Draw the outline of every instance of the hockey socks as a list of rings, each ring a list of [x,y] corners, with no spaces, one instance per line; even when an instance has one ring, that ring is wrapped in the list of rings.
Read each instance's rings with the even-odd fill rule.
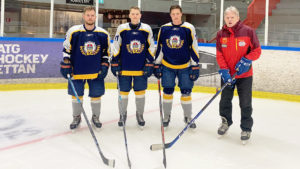
[[[145,122],[143,116],[145,104],[145,91],[135,91],[136,99],[136,116],[137,122],[139,126],[144,126],[145,124]]]
[[[121,94],[121,100],[120,102],[122,103],[118,104],[119,108],[120,118],[118,124],[119,127],[122,127],[123,125],[123,121],[125,125],[125,123],[127,118],[127,110],[128,100],[128,96],[129,92],[120,92]]]
[[[164,93],[163,96],[163,109],[164,113],[163,124],[164,127],[168,127],[170,121],[170,117],[172,108],[173,95],[172,94],[170,95]]]
[[[81,112],[82,108],[81,107],[81,103],[78,103],[75,97],[72,97],[72,104],[73,116],[73,120],[71,124],[70,125],[70,129],[72,130],[78,128],[81,122]],[[82,103],[82,97],[79,97],[81,101]]]
[[[184,122],[187,124],[191,121],[192,109],[191,96],[189,95],[182,94],[181,99],[181,103],[184,113]],[[190,126],[190,128],[196,128],[196,124],[194,123],[193,122]]]

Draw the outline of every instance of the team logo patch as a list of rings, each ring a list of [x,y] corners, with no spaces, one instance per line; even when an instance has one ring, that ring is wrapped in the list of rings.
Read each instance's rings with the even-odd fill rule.
[[[227,38],[222,38],[222,39],[221,43],[224,44],[226,44],[228,42]]]
[[[81,53],[86,56],[92,55],[96,55],[99,51],[100,49],[100,45],[96,45],[94,42],[90,41],[87,42],[83,45],[85,46],[80,46]]]
[[[222,48],[227,48],[227,44],[222,44]]]
[[[138,40],[132,40],[129,45],[128,43],[126,46],[129,53],[133,54],[137,54],[141,53],[144,49],[144,44],[140,44],[142,43]]]
[[[184,40],[182,40],[181,41],[180,36],[174,35],[175,36],[171,36],[169,39],[165,40],[167,41],[167,46],[170,48],[174,49],[178,49],[182,47],[184,42]]]
[[[242,47],[242,46],[246,46],[246,42],[242,41],[241,41],[237,44]]]

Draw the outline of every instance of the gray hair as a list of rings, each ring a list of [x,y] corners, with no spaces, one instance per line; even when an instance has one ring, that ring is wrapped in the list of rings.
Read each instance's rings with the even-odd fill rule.
[[[224,12],[224,17],[228,12],[232,12],[235,13],[238,18],[239,16],[239,12],[237,8],[233,6],[230,6],[226,8]]]

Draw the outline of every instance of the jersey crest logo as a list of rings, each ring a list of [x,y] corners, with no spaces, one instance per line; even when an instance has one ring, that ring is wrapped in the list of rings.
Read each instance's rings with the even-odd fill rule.
[[[95,54],[99,53],[100,47],[100,45],[97,45],[93,42],[91,41],[89,41],[85,43],[84,46],[80,46],[80,50],[83,55],[87,56],[92,55],[97,55]]]
[[[144,44],[140,44],[142,43],[138,40],[132,40],[129,45],[128,43],[126,46],[129,53],[133,54],[137,54],[141,53],[144,49]]]
[[[182,47],[184,42],[184,40],[181,40],[179,36],[175,35],[173,37],[172,35],[169,39],[165,40],[167,41],[167,46],[172,49],[178,49]]]

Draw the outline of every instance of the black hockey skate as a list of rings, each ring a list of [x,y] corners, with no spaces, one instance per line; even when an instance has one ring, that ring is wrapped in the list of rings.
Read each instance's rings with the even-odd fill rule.
[[[144,127],[145,126],[145,122],[143,116],[143,114],[139,114],[137,111],[136,116],[137,122],[139,126],[140,127]]]
[[[163,126],[166,130],[169,125],[170,119],[170,114],[169,116],[165,116],[163,120]]]
[[[77,116],[73,116],[73,120],[71,124],[70,125],[70,129],[73,130],[79,127],[79,126],[81,122],[81,116],[79,115]]]
[[[123,123],[124,121],[124,125],[125,125],[127,117],[127,112],[125,112],[124,115],[120,115],[120,118],[118,124],[119,127],[123,127]]]
[[[224,136],[222,135],[226,134],[226,132],[227,132],[229,128],[227,120],[225,117],[220,117],[222,118],[222,122],[219,128],[218,129],[218,133],[220,136]]]
[[[186,117],[184,117],[184,121],[186,124],[191,123],[189,122],[193,119]],[[196,124],[193,122],[194,123],[190,124],[189,128],[194,129],[196,128]]]
[[[243,145],[247,144],[248,140],[249,140],[251,135],[251,131],[242,131],[241,134],[241,140]]]
[[[102,126],[102,124],[99,120],[99,115],[98,117],[95,115],[93,115],[91,121],[93,125],[96,129],[100,129]]]

